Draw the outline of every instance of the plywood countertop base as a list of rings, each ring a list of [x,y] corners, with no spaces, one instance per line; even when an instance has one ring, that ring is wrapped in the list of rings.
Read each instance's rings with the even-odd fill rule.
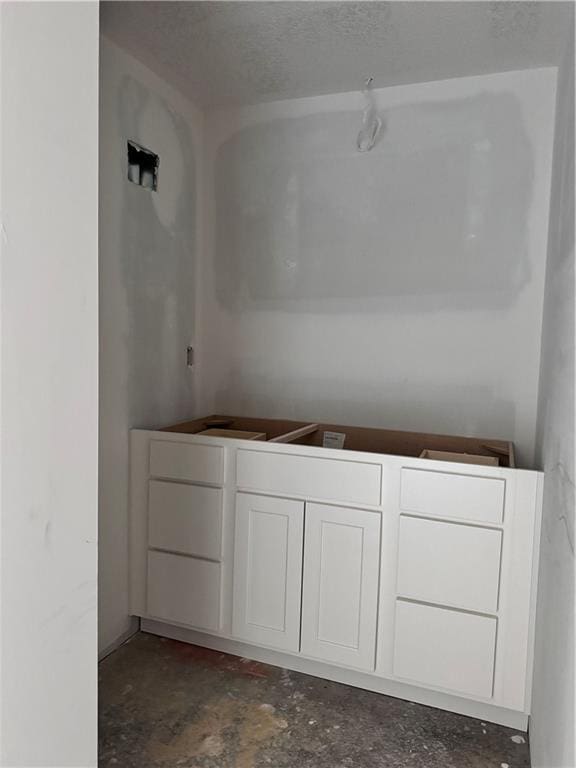
[[[380,428],[274,419],[220,415],[212,415],[166,427],[162,431],[209,436],[224,436],[239,439],[262,440],[275,443],[287,443],[325,448],[325,433],[336,433],[342,436],[344,450],[415,457],[420,457],[425,452],[441,452],[464,455],[461,462],[498,465],[504,467],[515,468],[514,447],[512,442],[487,438],[398,431]],[[437,460],[440,456],[429,456]]]

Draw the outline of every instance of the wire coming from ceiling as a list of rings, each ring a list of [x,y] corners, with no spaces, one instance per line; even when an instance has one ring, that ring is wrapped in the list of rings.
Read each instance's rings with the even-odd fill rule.
[[[357,138],[357,148],[359,152],[366,152],[371,150],[375,145],[382,126],[382,122],[378,114],[377,107],[373,91],[373,77],[369,77],[365,82],[365,86],[362,92],[365,100],[365,104],[362,117],[362,123],[360,131]]]

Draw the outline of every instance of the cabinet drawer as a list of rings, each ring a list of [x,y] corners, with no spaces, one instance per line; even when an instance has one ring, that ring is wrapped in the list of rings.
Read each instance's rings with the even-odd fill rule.
[[[402,469],[401,478],[401,510],[415,512],[432,516],[449,517],[472,521],[492,523],[501,523],[503,518],[505,481],[500,479],[426,470]]]
[[[497,610],[502,532],[498,530],[485,529],[454,523],[406,517],[402,516],[400,520],[398,575],[397,591],[400,596],[424,601],[456,606],[482,612],[492,612]]]
[[[218,560],[221,554],[222,490],[215,488],[181,484],[172,482],[150,481],[149,488],[149,533],[148,543],[151,547]]]
[[[200,629],[217,630],[219,626],[220,580],[220,565],[216,563],[168,553],[149,551],[148,558],[147,610],[149,616],[170,622],[182,623]]]
[[[240,488],[267,492],[370,505],[380,505],[381,467],[376,464],[251,451],[239,450],[237,456],[237,483]]]
[[[393,671],[395,676],[420,684],[444,689],[479,698],[488,698],[492,697],[496,631],[497,619],[457,611],[402,601],[398,600],[396,606],[395,637]]]
[[[219,446],[209,446],[158,440],[151,440],[150,445],[150,475],[163,478],[184,480],[214,484],[223,484],[223,448]]]

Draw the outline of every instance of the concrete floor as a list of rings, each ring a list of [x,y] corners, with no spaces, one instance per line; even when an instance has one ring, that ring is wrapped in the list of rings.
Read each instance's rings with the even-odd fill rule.
[[[250,661],[141,633],[100,663],[100,766],[135,768],[365,768],[530,768],[528,743],[516,743],[521,734],[510,729]]]

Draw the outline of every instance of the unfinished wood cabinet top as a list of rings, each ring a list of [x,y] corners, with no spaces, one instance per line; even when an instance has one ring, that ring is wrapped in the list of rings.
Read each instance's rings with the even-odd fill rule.
[[[497,459],[498,466],[515,468],[514,444],[507,441],[483,438],[432,434],[332,424],[288,420],[230,416],[216,414],[202,418],[165,427],[162,431],[192,434],[206,433],[206,430],[226,430],[226,436],[238,439],[247,439],[242,433],[263,433],[267,442],[289,442],[296,445],[323,447],[325,432],[335,432],[345,435],[343,449],[355,451],[415,457],[419,457],[424,451],[444,452],[452,454],[464,454],[468,456],[468,463],[475,463],[473,456]]]

